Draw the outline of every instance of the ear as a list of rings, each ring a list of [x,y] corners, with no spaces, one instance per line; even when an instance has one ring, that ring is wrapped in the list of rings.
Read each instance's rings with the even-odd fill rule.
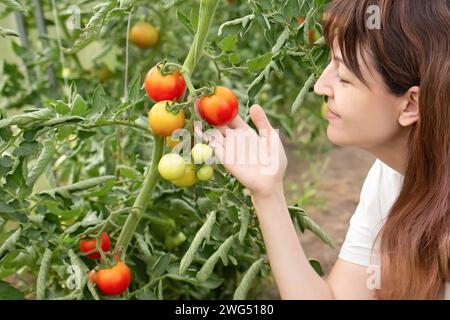
[[[402,104],[398,121],[400,125],[406,127],[411,125],[417,122],[420,118],[419,101],[420,88],[417,86],[412,86],[404,96],[403,102]]]

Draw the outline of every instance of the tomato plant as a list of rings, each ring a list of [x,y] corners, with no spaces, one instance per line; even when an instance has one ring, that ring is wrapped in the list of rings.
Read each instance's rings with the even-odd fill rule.
[[[192,133],[195,121],[203,120],[206,130],[212,125],[229,123],[239,112],[246,121],[249,107],[255,103],[261,103],[275,128],[280,128],[283,137],[309,155],[322,148],[324,121],[320,115],[321,100],[310,94],[314,82],[329,61],[329,53],[321,38],[311,44],[308,35],[311,29],[322,35],[321,19],[326,0],[240,1],[229,2],[216,0],[174,1],[115,0],[89,1],[41,1],[40,11],[32,0],[2,1],[0,28],[1,53],[0,78],[0,277],[28,299],[102,299],[104,294],[123,294],[117,298],[140,299],[237,299],[263,297],[262,284],[269,281],[270,267],[265,258],[265,248],[251,200],[244,187],[219,164],[212,166],[206,164],[211,151],[204,147],[191,149],[196,143],[172,135],[177,128]],[[310,230],[329,246],[333,242],[293,199],[289,209],[293,223],[299,232]],[[193,163],[185,164],[184,172],[171,164],[158,167],[167,152],[179,152],[175,139],[183,142],[192,153]],[[89,259],[85,244],[94,251],[101,248],[106,259],[117,256],[121,262],[111,267],[102,259]],[[193,104],[195,98],[202,100],[199,118]],[[149,21],[157,31],[152,39],[149,25],[134,21]],[[106,233],[113,246],[106,249]],[[295,19],[298,15],[306,18],[301,24]],[[79,12],[71,13],[72,5],[79,7]]]

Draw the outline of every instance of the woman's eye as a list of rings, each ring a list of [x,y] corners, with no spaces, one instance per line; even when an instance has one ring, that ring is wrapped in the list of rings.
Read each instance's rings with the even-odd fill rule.
[[[343,79],[338,75],[339,82],[345,84],[349,84],[350,82],[346,80]]]

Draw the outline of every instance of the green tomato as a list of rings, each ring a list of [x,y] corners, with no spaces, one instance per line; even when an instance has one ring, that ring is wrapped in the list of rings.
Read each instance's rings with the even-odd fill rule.
[[[184,175],[186,166],[183,157],[177,154],[170,153],[163,156],[160,160],[158,166],[158,170],[161,176],[165,179],[170,180],[174,180],[180,178]]]
[[[209,146],[205,144],[199,143],[192,148],[191,152],[193,160],[195,164],[203,163],[207,161],[212,157],[213,153],[213,149]]]
[[[177,179],[171,180],[173,184],[179,187],[190,187],[194,185],[197,181],[195,169],[195,165],[193,164],[186,164],[186,168],[184,173],[181,177]]]
[[[213,175],[213,168],[209,165],[203,165],[196,173],[198,180],[202,181],[206,181],[210,179]]]

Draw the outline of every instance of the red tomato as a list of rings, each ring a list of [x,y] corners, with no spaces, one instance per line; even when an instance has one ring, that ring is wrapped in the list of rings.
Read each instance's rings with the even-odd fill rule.
[[[116,295],[120,294],[127,289],[130,283],[131,279],[131,272],[129,268],[122,261],[118,261],[116,265],[110,268],[106,269],[102,269],[98,271],[96,277],[96,281],[97,285],[104,295]]]
[[[79,244],[81,252],[88,252],[94,250],[96,247],[96,239],[87,239],[85,240],[80,240],[80,244]],[[110,239],[106,232],[103,232],[100,237],[101,249],[105,252],[109,251],[110,247]],[[101,256],[99,252],[94,252],[86,256],[93,259],[97,259]]]
[[[235,118],[238,113],[238,100],[235,94],[229,89],[225,87],[221,86],[217,86],[213,94],[209,96],[204,96],[200,98],[199,105],[199,110],[200,114],[205,121],[212,125],[224,125],[228,123]]]
[[[164,100],[180,100],[183,95],[185,91],[186,86],[185,81],[183,77],[180,72],[176,71],[170,74],[164,75],[159,71],[157,66],[153,66],[146,75],[144,83],[145,85],[145,89],[147,94],[153,101],[158,102]]]

